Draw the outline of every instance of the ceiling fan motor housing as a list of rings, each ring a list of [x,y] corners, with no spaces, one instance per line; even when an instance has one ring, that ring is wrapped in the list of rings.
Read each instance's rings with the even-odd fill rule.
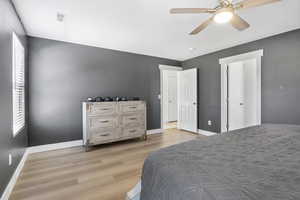
[[[216,11],[215,14],[216,15],[220,13],[227,12],[232,12],[233,14],[234,10],[232,7],[223,7],[225,8],[221,8]]]

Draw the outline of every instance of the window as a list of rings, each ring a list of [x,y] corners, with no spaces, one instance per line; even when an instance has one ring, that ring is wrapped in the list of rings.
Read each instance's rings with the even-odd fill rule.
[[[13,82],[13,133],[14,137],[16,135],[24,128],[25,124],[25,69],[24,71],[25,65],[25,53],[24,48],[21,43],[19,39],[15,33],[13,33],[12,38],[12,66],[13,76],[12,74]]]

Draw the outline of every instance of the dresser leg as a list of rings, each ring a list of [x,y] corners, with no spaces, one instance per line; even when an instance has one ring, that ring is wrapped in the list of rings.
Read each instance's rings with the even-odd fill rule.
[[[145,142],[147,139],[147,133],[145,133],[144,138]]]
[[[89,140],[87,140],[85,146],[85,150],[87,153],[90,149],[89,144]]]

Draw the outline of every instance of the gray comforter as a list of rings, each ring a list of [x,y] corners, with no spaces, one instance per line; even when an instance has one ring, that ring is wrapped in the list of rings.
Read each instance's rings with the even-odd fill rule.
[[[144,164],[142,176],[142,183],[141,200],[296,200],[300,200],[300,126],[286,125],[273,125],[268,124],[258,127],[254,127],[232,132],[227,134],[198,139],[169,147],[160,150],[151,154],[146,160]]]

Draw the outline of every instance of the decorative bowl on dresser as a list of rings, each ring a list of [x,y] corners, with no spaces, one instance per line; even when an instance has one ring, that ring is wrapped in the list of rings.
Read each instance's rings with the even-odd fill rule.
[[[117,102],[82,102],[83,114],[83,141],[87,152],[90,146],[107,143],[129,139],[135,138],[142,137],[146,140],[147,139],[146,130],[146,105],[145,101],[121,101]]]

